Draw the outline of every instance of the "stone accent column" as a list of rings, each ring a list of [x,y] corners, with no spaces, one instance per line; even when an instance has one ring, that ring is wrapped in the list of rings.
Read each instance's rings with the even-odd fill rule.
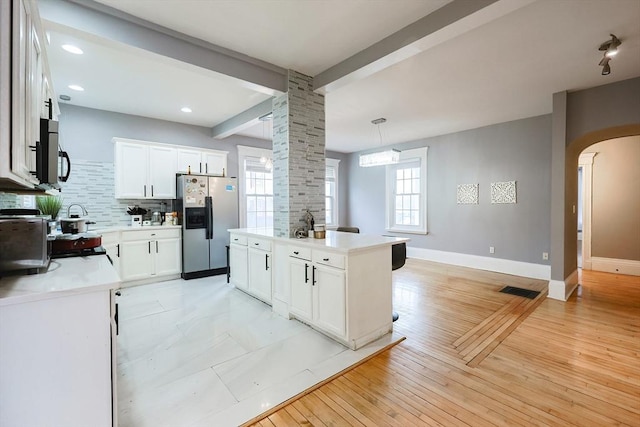
[[[273,166],[274,188],[274,235],[278,237],[292,237],[296,228],[306,226],[304,219],[306,209],[312,213],[317,223],[325,223],[325,123],[324,96],[313,92],[313,78],[289,69],[288,76],[288,92],[275,98],[273,102]]]

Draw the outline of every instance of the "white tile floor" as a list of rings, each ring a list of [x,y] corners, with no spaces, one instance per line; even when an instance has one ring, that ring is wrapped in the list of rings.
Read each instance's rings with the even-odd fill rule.
[[[272,313],[270,307],[227,284],[225,275],[187,281],[176,280],[124,289],[119,299],[120,333],[118,337],[118,398],[120,427],[167,426],[237,426],[387,346],[402,337],[392,334],[354,352],[295,320],[287,320]]]

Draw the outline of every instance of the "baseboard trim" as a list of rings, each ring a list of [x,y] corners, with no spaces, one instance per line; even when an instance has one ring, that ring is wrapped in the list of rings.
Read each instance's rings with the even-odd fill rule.
[[[547,297],[553,299],[563,301],[567,301],[571,294],[574,292],[578,285],[578,280],[579,278],[578,273],[577,269],[563,280],[549,280],[548,293]]]
[[[407,257],[454,265],[496,272],[537,279],[546,280],[550,280],[550,266],[546,265],[529,263],[504,259],[450,252],[421,248],[407,247]]]
[[[591,270],[629,275],[640,276],[640,261],[608,258],[600,257],[591,257]]]

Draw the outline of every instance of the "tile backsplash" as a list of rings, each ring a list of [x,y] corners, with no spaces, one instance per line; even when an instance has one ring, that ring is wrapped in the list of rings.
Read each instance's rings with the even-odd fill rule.
[[[61,194],[63,201],[63,206],[59,216],[66,217],[68,207],[73,204],[79,204],[85,207],[88,212],[88,219],[97,223],[89,228],[91,229],[130,225],[131,218],[126,212],[128,206],[137,205],[149,211],[148,216],[151,212],[160,210],[161,202],[167,202],[167,210],[171,210],[172,200],[129,200],[115,199],[115,185],[114,164],[93,161],[75,160],[72,166],[72,172],[69,179],[66,183],[61,183],[62,189]],[[20,197],[14,194],[6,193],[0,193],[0,208],[13,208],[22,206]],[[80,207],[73,207],[70,213],[81,214]]]

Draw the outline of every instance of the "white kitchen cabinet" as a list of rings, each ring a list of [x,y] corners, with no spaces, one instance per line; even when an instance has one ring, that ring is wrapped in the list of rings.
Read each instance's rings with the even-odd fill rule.
[[[345,273],[344,269],[327,266],[335,259],[344,259],[341,255],[331,255],[324,252],[314,252],[313,257],[307,248],[291,247],[289,260],[291,295],[290,302],[290,313],[296,317],[336,337],[344,339],[346,330]],[[311,262],[312,258],[321,257],[319,262]]]
[[[272,270],[271,247],[271,241],[263,239],[248,238],[248,285],[247,292],[267,303],[271,304],[272,300]]]
[[[33,0],[9,0],[0,2],[0,122],[0,182],[6,188],[30,188],[39,183],[35,175],[35,146],[40,137],[40,117],[48,118],[48,110],[44,109],[45,89],[54,97],[49,83],[50,79],[44,42],[45,38],[37,8],[37,3]],[[53,110],[57,112],[57,101],[53,99]]]
[[[248,260],[247,237],[231,234],[230,239],[229,258],[230,256],[230,283],[244,291],[248,291]]]
[[[217,175],[221,176],[226,175],[227,167],[227,152],[224,151],[197,149],[177,148],[177,172],[182,173],[187,173]]]
[[[115,197],[122,199],[171,199],[175,198],[176,153],[174,148],[167,146],[149,144],[141,141],[126,140],[114,138],[115,146]]]
[[[116,393],[115,375],[116,361],[114,305],[110,288],[94,291],[89,290],[20,303],[0,306],[0,394],[2,401],[0,408],[0,425],[7,427],[38,426],[85,426],[108,427],[117,426]]]
[[[120,272],[122,280],[127,282],[177,274],[181,273],[181,241],[179,228],[172,228],[167,230],[157,229],[134,231],[125,231],[121,232],[120,249]]]
[[[101,232],[101,241],[102,245],[106,251],[113,264],[114,268],[119,275],[121,274],[120,271],[120,231],[112,231],[110,232]]]

